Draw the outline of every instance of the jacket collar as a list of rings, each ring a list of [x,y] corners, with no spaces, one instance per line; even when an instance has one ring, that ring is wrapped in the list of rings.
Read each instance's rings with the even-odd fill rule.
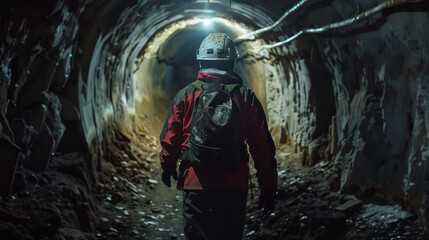
[[[221,70],[213,68],[205,68],[207,69],[202,69],[198,74],[197,80],[199,80],[207,83],[211,83],[216,79],[220,79],[220,83],[225,84],[243,84],[243,82],[240,76],[235,72],[228,72]]]

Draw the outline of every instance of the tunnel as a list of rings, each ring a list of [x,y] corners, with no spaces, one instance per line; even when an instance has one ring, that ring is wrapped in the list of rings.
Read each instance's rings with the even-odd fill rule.
[[[13,1],[7,0],[0,3],[1,38],[0,43],[0,162],[4,164],[0,169],[0,239],[184,239],[181,212],[183,197],[182,191],[162,185],[159,155],[161,148],[159,137],[174,97],[182,88],[195,81],[200,67],[195,54],[202,40],[211,32],[227,33],[233,40],[239,53],[235,70],[243,80],[243,85],[252,90],[261,102],[276,149],[278,180],[275,210],[268,219],[262,220],[257,209],[259,189],[251,160],[251,188],[248,194],[246,222],[243,239],[429,239],[429,91],[429,33],[425,27],[429,22],[429,0],[293,0],[289,1],[271,0],[143,0]]]

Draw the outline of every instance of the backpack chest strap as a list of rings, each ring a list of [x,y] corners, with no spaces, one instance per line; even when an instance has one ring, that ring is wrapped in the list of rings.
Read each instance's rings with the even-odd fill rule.
[[[202,81],[198,80],[197,80],[190,84],[202,91],[210,89],[211,88],[206,89],[202,86],[204,85],[208,86],[212,85],[215,89],[215,85],[213,85],[217,83],[206,83]],[[241,85],[239,84],[220,84],[220,86],[224,86],[229,93],[230,93],[237,87]],[[219,83],[218,80],[217,82]]]

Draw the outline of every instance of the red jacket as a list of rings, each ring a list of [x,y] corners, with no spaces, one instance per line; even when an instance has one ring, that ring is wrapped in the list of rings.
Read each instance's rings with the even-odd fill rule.
[[[242,121],[244,121],[241,126],[241,137],[243,142],[247,142],[251,154],[254,160],[259,185],[262,190],[277,190],[277,175],[275,153],[275,147],[270,133],[267,127],[267,123],[264,111],[261,104],[252,91],[244,86],[240,86],[238,91],[234,91],[234,99],[239,107]],[[190,135],[190,130],[194,103],[202,91],[192,85],[189,85],[177,93],[171,104],[170,111],[160,137],[162,149],[160,153],[161,166],[165,170],[176,171],[176,164],[180,156],[182,151],[190,150],[187,144]],[[236,169],[230,172],[222,173],[210,173],[197,170],[192,167],[187,168],[184,173],[185,179],[184,186],[184,190],[224,190],[247,191],[248,187],[249,177],[248,159],[244,159],[243,163]],[[237,74],[232,75],[216,69],[202,69],[198,75],[198,80],[209,83],[216,79],[220,79],[220,83],[243,83]]]

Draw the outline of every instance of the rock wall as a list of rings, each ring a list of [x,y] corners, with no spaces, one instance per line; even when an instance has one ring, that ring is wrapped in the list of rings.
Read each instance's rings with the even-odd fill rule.
[[[283,132],[294,140],[304,152],[304,163],[312,163],[311,156],[315,154],[311,147],[319,145],[317,158],[333,158],[339,173],[335,188],[343,191],[356,193],[360,196],[376,196],[402,202],[408,207],[419,213],[422,219],[428,219],[428,151],[428,95],[427,86],[429,82],[428,71],[429,60],[428,49],[428,33],[424,30],[428,20],[428,3],[424,1],[417,3],[408,3],[384,10],[373,16],[358,23],[322,34],[309,35],[299,38],[291,45],[282,49],[283,55],[292,60],[284,64],[286,71],[283,86],[284,99],[282,112],[286,121],[282,122]],[[360,1],[357,5],[352,1],[330,1],[325,3],[321,2],[300,9],[290,22],[282,27],[289,36],[306,26],[313,27],[321,27],[327,24],[340,21],[375,7],[378,3],[371,1]],[[334,102],[335,109],[326,108],[330,101]],[[325,133],[326,139],[321,138]]]
[[[79,114],[76,110],[77,103],[76,88],[76,62],[77,44],[78,16],[84,9],[82,1],[69,2],[45,1],[41,3],[36,3],[29,1],[1,1],[1,12],[0,79],[0,134],[2,161],[9,167],[4,170],[8,179],[2,180],[2,195],[6,197],[9,193],[15,170],[19,171],[24,166],[30,169],[42,171],[46,169],[53,154],[59,148],[67,151],[80,150],[85,151],[86,143],[82,141],[80,123]],[[66,137],[69,141],[61,143],[62,137]],[[71,126],[73,130],[65,130]]]
[[[329,52],[327,64],[334,76],[333,83],[336,99],[337,111],[336,115],[339,151],[335,161],[341,166],[341,187],[360,194],[373,193],[382,197],[403,199],[407,205],[418,211],[427,219],[428,213],[423,210],[427,207],[427,196],[428,182],[423,179],[429,177],[429,172],[425,172],[427,157],[427,145],[423,144],[428,135],[420,123],[427,126],[427,103],[423,102],[427,92],[423,93],[420,89],[424,89],[428,81],[428,65],[429,61],[427,37],[422,23],[429,20],[427,13],[385,12],[381,15],[367,22],[369,30],[373,21],[379,25],[377,31],[365,31],[356,35],[354,41],[348,39],[338,40],[334,43],[324,42],[328,47],[324,49]],[[379,21],[387,21],[381,25]]]

